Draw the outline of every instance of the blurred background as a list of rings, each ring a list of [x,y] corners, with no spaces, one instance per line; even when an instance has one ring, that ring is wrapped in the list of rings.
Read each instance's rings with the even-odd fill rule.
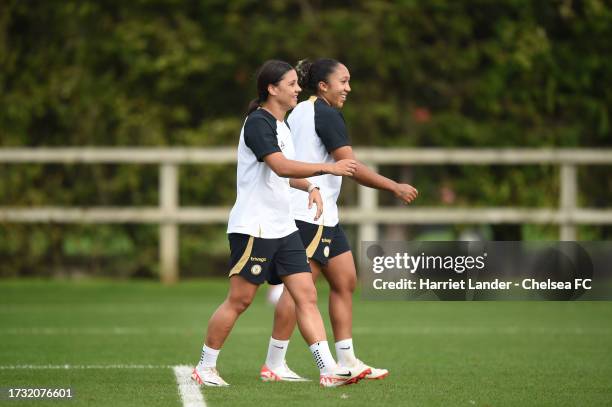
[[[612,101],[612,4],[596,0],[523,1],[361,1],[347,2],[307,0],[284,1],[212,0],[68,1],[64,2],[1,0],[0,11],[0,152],[17,148],[66,147],[140,147],[235,148],[248,101],[255,96],[254,71],[267,58],[283,59],[293,64],[304,58],[332,57],[348,65],[353,90],[343,111],[354,146],[366,153],[372,148],[511,148],[555,148],[600,149],[612,146],[610,111]],[[91,276],[158,278],[160,274],[160,228],[154,223],[15,222],[0,216],[0,277],[45,276],[68,277]],[[17,163],[0,160],[0,208],[159,207],[159,164],[100,163]],[[559,165],[546,162],[523,165],[473,165],[441,162],[437,165],[380,164],[378,168],[385,176],[417,186],[421,196],[405,212],[422,208],[558,208],[561,190]],[[466,222],[425,224],[383,223],[373,225],[379,239],[426,239],[559,240],[558,223]],[[229,255],[224,221],[178,225],[177,259],[181,277],[225,275]],[[235,198],[235,163],[177,165],[177,200],[181,207],[231,207]],[[608,208],[612,199],[612,165],[577,165],[575,206],[596,209]],[[612,236],[610,222],[576,225],[577,240],[609,240]],[[346,180],[340,202],[346,208],[360,206],[360,192],[354,182]],[[373,197],[382,208],[400,206],[391,194],[381,193]],[[354,224],[346,224],[354,248],[358,245],[358,229]]]

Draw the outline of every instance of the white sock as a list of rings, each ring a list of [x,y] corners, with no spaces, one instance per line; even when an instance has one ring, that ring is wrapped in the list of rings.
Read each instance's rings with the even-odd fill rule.
[[[309,346],[314,358],[318,368],[319,368],[321,373],[328,373],[332,371],[337,365],[331,354],[327,341],[319,341],[321,342],[316,342]]]
[[[336,355],[339,365],[346,367],[347,366],[352,366],[353,362],[356,358],[354,352],[354,350],[352,338],[348,338],[335,343]]]
[[[197,364],[201,367],[216,367],[216,363],[220,350],[210,348],[204,345],[202,349],[202,352],[199,364]]]
[[[268,368],[273,369],[281,367],[285,358],[289,342],[289,340],[284,341],[275,339],[271,336],[270,340],[265,364]]]

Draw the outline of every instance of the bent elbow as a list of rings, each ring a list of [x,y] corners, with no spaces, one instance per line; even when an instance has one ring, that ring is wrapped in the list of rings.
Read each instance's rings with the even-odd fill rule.
[[[288,167],[284,165],[281,164],[272,169],[276,174],[278,176],[283,178],[287,178],[291,177],[291,174]]]
[[[278,172],[277,174],[279,177],[286,178],[293,178],[293,174],[288,170],[287,169],[283,169],[283,170]]]

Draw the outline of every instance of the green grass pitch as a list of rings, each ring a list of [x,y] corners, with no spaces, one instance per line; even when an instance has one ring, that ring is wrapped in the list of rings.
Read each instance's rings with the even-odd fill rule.
[[[218,366],[223,376],[232,386],[228,388],[202,388],[208,406],[483,406],[587,406],[612,405],[612,302],[371,302],[355,297],[354,340],[357,355],[368,363],[391,370],[388,379],[333,389],[318,388],[318,374],[305,343],[296,331],[289,348],[288,361],[294,370],[312,379],[310,383],[263,383],[258,380],[259,369],[265,358],[272,320],[272,308],[265,303],[263,286],[255,302],[239,320],[220,356]],[[125,282],[87,281],[79,282],[6,280],[0,282],[0,387],[72,387],[75,397],[70,401],[0,401],[1,405],[18,406],[32,405],[105,406],[182,406],[172,365],[194,364],[198,360],[207,319],[224,297],[228,285],[224,279],[184,282],[167,288],[154,282]],[[327,290],[319,284],[320,307],[326,319]],[[69,369],[58,369],[63,364],[71,365]]]

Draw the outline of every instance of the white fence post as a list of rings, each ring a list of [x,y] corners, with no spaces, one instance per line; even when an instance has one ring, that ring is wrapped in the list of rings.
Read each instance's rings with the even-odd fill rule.
[[[178,241],[178,226],[175,219],[178,206],[178,169],[176,164],[168,164],[164,163],[160,167],[159,195],[162,220],[159,227],[160,271],[160,276],[163,283],[171,284],[177,281],[179,276],[178,259],[179,244]]]
[[[560,224],[560,241],[575,241],[577,236],[574,220],[575,209],[577,208],[577,175],[576,166],[572,164],[561,164],[560,181],[560,209],[563,215],[563,218]]]
[[[358,188],[358,206],[362,213],[372,214],[378,209],[378,189],[370,188],[359,185]],[[358,232],[358,239],[357,243],[359,250],[363,241],[374,241],[378,240],[378,229],[376,221],[368,221],[364,220],[359,223]],[[367,166],[375,172],[378,172],[378,167],[376,164],[366,163]]]

